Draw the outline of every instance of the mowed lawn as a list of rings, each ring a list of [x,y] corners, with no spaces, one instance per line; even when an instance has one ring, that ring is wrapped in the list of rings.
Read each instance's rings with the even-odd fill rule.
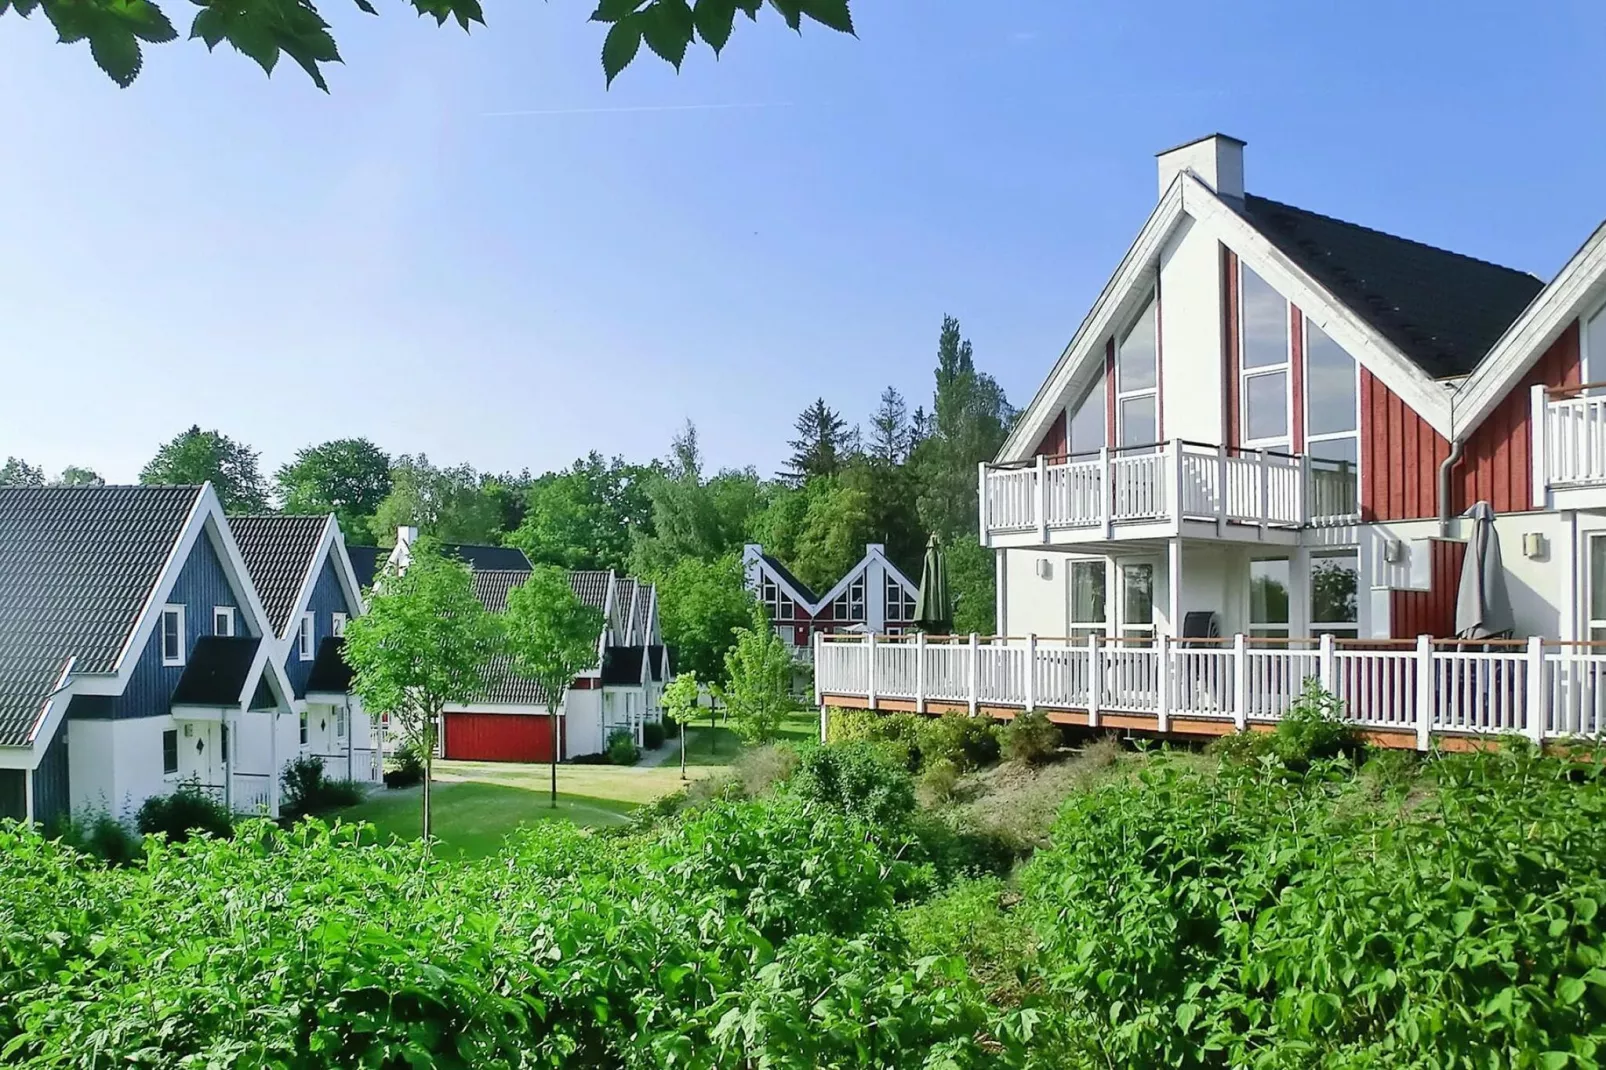
[[[661,761],[656,767],[560,764],[558,768],[558,808],[550,808],[550,767],[545,765],[437,760],[432,795],[434,832],[445,853],[463,858],[483,858],[498,852],[511,832],[540,821],[561,820],[588,827],[624,823],[636,807],[682,788],[677,739],[670,739],[660,752],[645,754],[644,761]],[[418,838],[421,822],[421,789],[374,789],[362,803],[331,815],[331,819],[372,823],[382,837]],[[711,730],[706,722],[687,731],[688,778],[694,779],[717,774],[720,767],[731,765],[747,746],[723,723]],[[797,741],[817,738],[817,714],[805,713],[787,719],[779,738]]]

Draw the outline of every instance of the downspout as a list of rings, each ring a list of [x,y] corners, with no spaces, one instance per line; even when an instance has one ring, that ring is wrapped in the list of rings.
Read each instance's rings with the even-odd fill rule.
[[[1462,457],[1464,442],[1458,438],[1451,443],[1450,453],[1440,465],[1438,471],[1438,480],[1439,532],[1440,538],[1447,538],[1451,517],[1451,470]]]

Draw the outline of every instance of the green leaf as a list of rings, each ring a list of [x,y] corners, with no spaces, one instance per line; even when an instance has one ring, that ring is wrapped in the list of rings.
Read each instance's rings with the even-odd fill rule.
[[[1557,985],[1557,996],[1563,1003],[1570,1004],[1574,1003],[1583,997],[1587,988],[1587,984],[1582,978],[1574,977],[1564,977]]]
[[[1545,1070],[1560,1070],[1565,1067],[1572,1061],[1572,1057],[1569,1053],[1560,1051],[1543,1052],[1539,1057],[1539,1066]]]
[[[712,50],[717,57],[725,46],[732,32],[736,10],[736,0],[696,0],[693,12],[694,24],[697,34]]]
[[[1575,900],[1574,909],[1579,921],[1586,924],[1590,923],[1596,917],[1599,907],[1598,902],[1594,899],[1586,896]]]
[[[609,23],[616,23],[633,14],[641,7],[642,0],[600,0],[597,7],[590,17],[590,21]]]
[[[1463,910],[1457,912],[1452,919],[1452,929],[1456,936],[1464,935],[1468,930],[1474,918],[1474,912],[1470,910]]]
[[[659,0],[643,14],[643,37],[653,52],[679,70],[694,33],[693,11],[685,0]]]
[[[851,35],[856,35],[849,8],[848,0],[803,0],[802,7],[803,13],[815,21],[837,31]]]
[[[371,15],[377,15],[377,10],[369,0],[354,0],[354,3],[364,12]]]
[[[110,28],[104,28],[89,37],[90,50],[97,65],[121,87],[126,88],[135,80],[142,66],[142,54],[136,37],[129,31]]]
[[[192,22],[190,33],[190,39],[201,38],[210,50],[215,49],[220,42],[225,39],[227,27],[223,17],[216,8],[206,7],[198,11]]]
[[[615,77],[629,65],[639,50],[642,37],[642,29],[639,17],[632,16],[614,24],[604,40],[601,57],[606,80],[610,86]]]
[[[789,28],[795,31],[800,30],[803,0],[766,0],[772,8],[781,14]]]

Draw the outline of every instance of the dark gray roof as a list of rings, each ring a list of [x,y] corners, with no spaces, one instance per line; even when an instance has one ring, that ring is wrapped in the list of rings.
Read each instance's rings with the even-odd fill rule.
[[[1545,285],[1529,274],[1352,224],[1249,194],[1242,201],[1242,213],[1254,227],[1328,291],[1379,332],[1433,379],[1468,375]]]
[[[532,568],[532,564],[522,550],[511,547],[450,543],[440,545],[443,555],[455,557],[465,562],[475,571],[515,570],[529,572]]]
[[[635,612],[632,622],[632,635],[635,643],[642,644],[652,637],[651,632],[652,619],[656,609],[654,585],[643,581],[638,583],[638,593]]]
[[[548,706],[547,695],[536,682],[522,677],[513,671],[512,660],[506,655],[499,654],[491,659],[486,670],[487,687],[479,700],[487,703]],[[498,570],[494,571],[475,571],[473,576],[476,595],[489,612],[496,613],[506,612],[508,591],[525,583],[530,575],[530,570]],[[590,602],[587,594],[595,594],[592,578],[599,575],[606,581],[608,573],[570,572],[571,588],[582,601]]]
[[[328,516],[260,515],[229,517],[229,523],[250,576],[276,635],[284,636],[296,606],[296,599],[314,563],[313,559],[328,521]]]
[[[572,589],[577,597],[583,602],[599,610],[605,610],[607,597],[613,574],[607,571],[573,571],[569,574]]]
[[[602,682],[604,686],[634,686],[643,683],[643,664],[647,649],[642,646],[612,646],[605,649],[602,666]]]
[[[0,745],[23,745],[69,658],[76,658],[75,672],[112,672],[201,493],[200,487],[0,487]]]
[[[346,547],[347,555],[352,564],[355,578],[359,586],[365,590],[373,586],[374,579],[383,562],[388,560],[389,551],[375,546],[348,545]]]
[[[634,577],[616,576],[610,623],[612,642],[619,644],[626,643],[628,629],[631,621],[638,584]]]
[[[654,682],[662,682],[665,677],[665,662],[673,660],[673,651],[660,644],[655,644],[648,647],[647,654],[650,666],[651,678]]]
[[[172,696],[172,704],[216,707],[232,707],[242,703],[251,667],[261,641],[257,638],[205,636],[198,639],[189,653],[187,662]]]
[[[343,657],[344,637],[326,637],[320,641],[305,689],[308,692],[333,693],[349,693],[353,672]]]
[[[493,613],[503,613],[507,607],[507,594],[511,588],[522,586],[530,576],[530,571],[474,571],[473,580],[476,595],[487,610]]]
[[[760,555],[765,564],[796,591],[810,606],[804,608],[812,608],[813,603],[818,602],[818,596],[812,589],[801,581],[793,574],[777,559],[767,553]]]

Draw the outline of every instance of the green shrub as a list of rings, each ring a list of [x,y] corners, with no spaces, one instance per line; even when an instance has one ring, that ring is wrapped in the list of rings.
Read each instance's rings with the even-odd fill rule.
[[[1029,925],[1012,908],[1019,898],[1000,877],[990,875],[960,879],[927,902],[902,909],[898,923],[913,956],[956,955],[963,957],[971,974],[994,1001],[1018,1005],[1027,996],[1021,983],[1022,966],[1031,964],[1035,940]]]
[[[363,789],[349,779],[334,779],[326,776],[323,758],[304,754],[287,764],[281,776],[282,790],[281,813],[285,819],[296,819],[311,815],[322,815],[343,807],[354,805],[363,799]]]
[[[1206,746],[1205,751],[1226,763],[1238,765],[1256,765],[1268,759],[1276,759],[1276,741],[1271,732],[1246,729],[1217,737]]]
[[[962,771],[982,768],[997,761],[1000,753],[997,726],[991,718],[970,716],[962,712],[955,711],[927,721],[921,728],[919,747],[923,760],[929,762],[946,758],[951,761]]]
[[[641,758],[631,730],[620,728],[610,733],[606,750],[609,763],[622,766],[635,765]]]
[[[232,816],[224,804],[203,791],[196,780],[181,783],[171,795],[149,797],[136,813],[136,825],[140,833],[164,835],[171,842],[185,842],[194,833],[202,833],[221,838],[229,837],[233,830]]]
[[[1324,690],[1315,679],[1307,679],[1300,696],[1278,722],[1274,733],[1276,754],[1281,761],[1292,769],[1303,770],[1313,762],[1358,753],[1358,736],[1354,727],[1342,720],[1343,707],[1340,699]]]
[[[59,831],[59,840],[110,865],[120,866],[129,864],[143,854],[142,839],[124,823],[104,811],[96,813],[75,816]]]
[[[1059,727],[1051,721],[1043,711],[1031,711],[1019,714],[1000,729],[1002,754],[1010,760],[1030,764],[1040,764],[1054,758],[1061,742],[1061,733]]]
[[[790,780],[798,767],[800,759],[799,749],[795,745],[780,743],[751,748],[738,755],[733,765],[733,772],[740,783],[742,795],[756,797],[767,793]]]
[[[648,750],[656,750],[662,747],[666,738],[666,730],[664,724],[660,721],[649,721],[642,724],[643,747]]]
[[[410,787],[422,783],[425,771],[423,760],[412,746],[404,746],[396,751],[392,758],[392,766],[383,773],[383,780],[386,787],[398,789]]]
[[[879,738],[878,726],[882,716],[874,711],[833,707],[827,711],[825,740],[827,744],[871,741]]]
[[[891,760],[876,743],[855,742],[812,748],[803,754],[792,782],[792,789],[803,799],[837,807],[882,828],[899,828],[905,824],[915,809],[913,781],[907,769]]]
[[[947,758],[941,758],[927,763],[919,779],[919,786],[924,797],[934,803],[951,802],[955,796],[960,779],[960,773],[954,762]]]

